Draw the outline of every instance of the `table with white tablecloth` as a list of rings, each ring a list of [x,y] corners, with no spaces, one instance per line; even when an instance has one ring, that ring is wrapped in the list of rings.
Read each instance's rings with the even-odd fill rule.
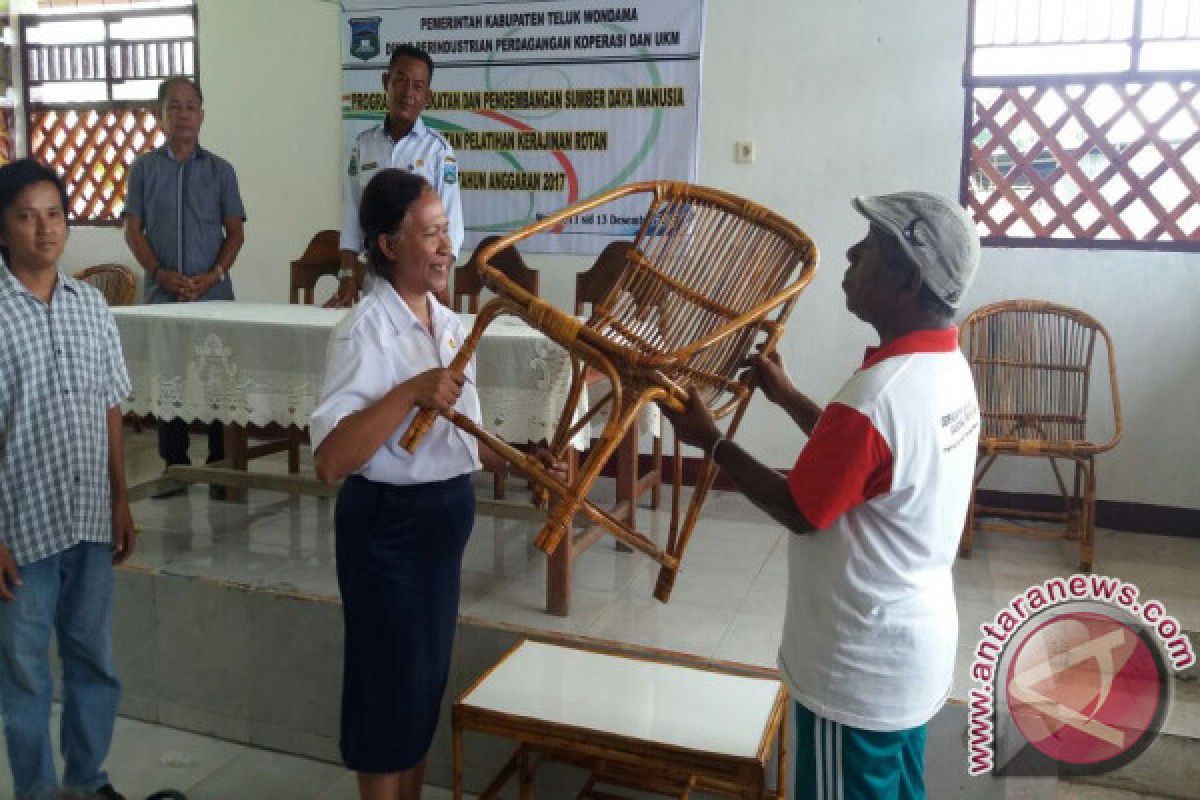
[[[134,391],[123,407],[129,413],[264,427],[274,424],[304,428],[319,399],[330,332],[349,311],[314,307],[217,301],[124,307],[113,309]],[[503,317],[488,328],[477,354],[477,381],[485,427],[509,442],[535,442],[551,438],[570,385],[570,363],[568,353],[514,317]],[[576,448],[587,448],[589,432],[586,427],[575,440]],[[469,331],[475,319],[465,313],[459,317]]]
[[[226,461],[203,467],[172,467],[166,475],[185,481],[223,483],[236,489],[257,488],[321,495],[335,492],[309,475],[271,475],[249,472],[248,459],[284,449],[280,442],[247,447],[246,428],[277,425],[291,431],[290,470],[295,471],[296,430],[304,429],[320,398],[330,333],[349,311],[309,306],[216,301],[113,308],[133,389],[123,411],[139,416],[207,422],[217,420],[226,424]],[[504,316],[488,327],[476,354],[476,384],[481,403],[484,426],[507,441],[524,443],[550,440],[567,398],[571,377],[571,362],[567,352],[517,319]],[[563,547],[551,558],[547,605],[552,612],[565,613],[569,603],[571,547]],[[636,445],[618,468],[619,512],[633,520],[637,491],[623,476],[637,469]],[[481,511],[529,516],[509,504],[481,503]],[[585,424],[572,443],[577,451],[589,446],[590,428]],[[466,329],[473,327],[474,315],[461,314]],[[587,412],[586,396],[576,410],[576,416]]]

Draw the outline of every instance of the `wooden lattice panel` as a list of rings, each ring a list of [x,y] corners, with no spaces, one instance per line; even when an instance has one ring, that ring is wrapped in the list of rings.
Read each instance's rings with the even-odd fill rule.
[[[1200,249],[1200,84],[1195,81],[1075,84],[974,88],[966,198],[987,244],[1088,241],[1116,246],[1148,245]]]
[[[124,205],[128,167],[138,155],[161,145],[165,138],[156,116],[150,108],[115,107],[107,109],[48,109],[31,112],[29,136],[31,156],[59,170],[66,184],[69,204],[68,215],[72,223],[118,223]]]

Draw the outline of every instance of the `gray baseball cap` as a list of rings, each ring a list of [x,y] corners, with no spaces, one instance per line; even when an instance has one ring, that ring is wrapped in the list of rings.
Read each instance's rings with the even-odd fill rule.
[[[853,202],[854,207],[872,223],[893,237],[909,259],[919,270],[923,281],[937,297],[952,308],[957,309],[977,270],[980,258],[980,244],[974,221],[961,206],[947,198],[933,193],[910,191],[878,196],[857,196]]]

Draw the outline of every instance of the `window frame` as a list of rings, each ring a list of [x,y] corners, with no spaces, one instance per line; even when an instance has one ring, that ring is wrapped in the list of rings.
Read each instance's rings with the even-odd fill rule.
[[[1112,38],[1103,41],[1128,44],[1130,51],[1130,66],[1127,70],[1090,73],[1054,73],[977,76],[973,74],[974,55],[982,47],[976,43],[976,16],[978,0],[968,0],[966,43],[962,77],[964,104],[959,189],[959,201],[971,214],[980,228],[992,228],[988,221],[981,222],[975,212],[975,197],[971,189],[973,167],[976,91],[980,89],[1016,90],[1023,87],[1037,90],[1060,89],[1065,93],[1067,87],[1081,86],[1085,87],[1174,84],[1177,94],[1184,94],[1183,85],[1188,83],[1200,87],[1200,70],[1147,70],[1140,68],[1143,43],[1182,40],[1165,37],[1146,38],[1142,36],[1144,0],[1132,0],[1132,28],[1128,38]],[[1191,252],[1200,252],[1200,224],[1188,239],[1148,240],[1143,239],[1083,237],[1027,236],[998,235],[981,229],[980,240],[984,247]],[[1126,206],[1140,201],[1143,205],[1155,180],[1140,186]],[[1031,160],[1031,164],[1049,150],[1044,138],[1038,136],[1039,151]],[[1089,153],[1099,146],[1089,137]],[[1200,208],[1200,195],[1193,199],[1193,207]],[[1172,112],[1157,122],[1172,119],[1177,112]],[[1161,126],[1157,125],[1142,131],[1157,131]],[[1190,174],[1200,182],[1199,170]],[[1082,160],[1073,160],[1072,165],[1080,165]],[[1200,152],[1200,144],[1193,144],[1193,148]],[[1118,144],[1108,139],[1114,150]],[[1200,121],[1195,126],[1200,133]],[[1200,93],[1198,87],[1192,94]]]
[[[161,145],[163,137],[155,99],[113,100],[113,87],[128,80],[163,80],[174,75],[182,75],[198,81],[200,73],[198,4],[194,1],[187,5],[115,8],[111,7],[80,8],[78,13],[60,11],[45,13],[20,14],[15,21],[15,47],[19,50],[21,77],[20,100],[25,133],[23,147],[27,155],[37,156],[33,141],[39,115],[49,112],[86,114],[94,111],[102,117],[106,114],[152,116],[156,123],[152,129],[144,130],[145,140],[139,149],[122,143],[119,154],[130,154],[119,178],[115,179],[114,189],[123,210],[129,168],[134,158]],[[104,38],[81,46],[103,49],[105,100],[90,101],[47,102],[31,100],[31,56],[44,45],[28,43],[27,30],[40,24],[78,20],[104,20]],[[191,44],[191,73],[175,72],[171,75],[153,74],[134,74],[120,78],[114,78],[118,44],[137,44],[141,42],[164,43],[182,42]],[[192,16],[192,36],[169,36],[143,40],[110,38],[109,23],[115,19],[142,19],[167,16],[177,17],[184,15]],[[74,205],[78,184],[71,178],[72,164],[50,164],[62,174],[71,207],[67,209],[69,226],[78,227],[110,228],[123,226],[122,215],[78,217],[74,214]],[[83,164],[84,170],[92,170],[99,161]],[[51,79],[37,81],[36,85],[59,82]],[[105,178],[113,164],[105,165]],[[69,47],[73,45],[46,45],[50,47]],[[81,129],[88,133],[93,129],[86,126]],[[81,130],[77,124],[71,131]]]

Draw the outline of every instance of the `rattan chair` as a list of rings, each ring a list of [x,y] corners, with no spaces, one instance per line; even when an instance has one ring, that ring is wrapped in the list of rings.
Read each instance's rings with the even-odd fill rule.
[[[960,342],[972,369],[981,411],[981,436],[971,504],[960,545],[960,556],[970,556],[974,531],[983,529],[1045,537],[1079,539],[1079,569],[1091,571],[1093,564],[1096,491],[1095,456],[1116,447],[1124,431],[1112,340],[1103,325],[1085,312],[1037,300],[1013,300],[981,307],[963,322]],[[1063,502],[1061,511],[1029,510],[984,506],[976,500],[980,482],[1001,455],[1049,459]],[[1113,432],[1109,440],[1096,444],[1087,433],[1092,361],[1098,338],[1106,351],[1113,417]],[[1074,464],[1074,476],[1069,486],[1059,468],[1059,459]],[[1024,519],[1029,524],[1017,525],[983,518]]]
[[[574,364],[573,382],[550,448],[561,455],[572,437],[606,405],[611,412],[594,447],[570,484],[560,481],[534,460],[452,411],[447,416],[452,422],[494,448],[532,477],[553,499],[537,545],[552,553],[571,531],[574,515],[580,511],[625,543],[661,564],[655,597],[668,601],[681,559],[715,475],[711,459],[706,460],[681,527],[679,489],[673,492],[672,524],[665,549],[588,500],[588,493],[600,472],[646,404],[655,402],[681,410],[693,388],[717,417],[731,416],[727,435],[734,435],[748,406],[754,388],[737,380],[740,366],[756,344],[773,351],[799,293],[809,284],[816,266],[817,250],[810,238],[791,222],[752,202],[718,190],[666,181],[631,184],[597,195],[494,242],[479,254],[484,283],[497,294],[483,309],[453,365],[464,369],[488,324],[500,313],[518,316],[572,353]],[[641,200],[642,221],[619,278],[585,323],[527,292],[490,264],[495,253],[562,224],[569,218],[615,202],[622,215],[635,216]],[[609,380],[610,393],[577,422],[571,421],[590,366]],[[413,453],[437,415],[428,411],[419,414],[401,441]]]
[[[89,284],[99,290],[109,306],[126,306],[135,304],[137,289],[137,281],[132,270],[121,264],[110,263],[93,266],[76,273],[75,278]]]

